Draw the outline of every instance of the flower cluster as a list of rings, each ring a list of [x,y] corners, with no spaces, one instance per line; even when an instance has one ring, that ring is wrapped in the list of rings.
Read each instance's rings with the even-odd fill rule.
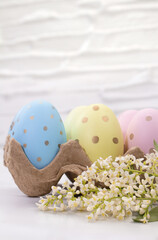
[[[72,186],[67,181],[60,187],[52,186],[52,194],[40,199],[39,203],[36,203],[41,210],[63,211],[68,209],[75,210],[85,210],[89,212],[88,218],[89,220],[93,219],[104,218],[111,216],[115,217],[119,220],[123,220],[126,216],[130,216],[134,211],[141,215],[140,222],[146,223],[150,218],[149,212],[152,207],[158,200],[158,152],[154,150],[154,153],[148,154],[143,158],[137,159],[132,155],[121,156],[114,159],[111,156],[105,159],[100,158],[95,162],[89,168],[76,178]]]

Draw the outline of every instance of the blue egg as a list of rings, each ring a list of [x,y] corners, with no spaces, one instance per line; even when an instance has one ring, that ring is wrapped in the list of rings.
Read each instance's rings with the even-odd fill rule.
[[[24,152],[29,160],[37,169],[41,169],[47,166],[54,158],[58,152],[61,144],[66,143],[66,134],[65,130],[64,125],[59,114],[53,105],[48,102],[38,100],[26,105],[18,112],[13,121],[10,127],[9,135],[20,143],[22,147]]]

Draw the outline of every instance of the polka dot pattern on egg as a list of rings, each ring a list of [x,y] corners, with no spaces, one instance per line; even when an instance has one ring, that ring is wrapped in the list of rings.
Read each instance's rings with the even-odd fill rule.
[[[92,142],[95,144],[99,142],[99,137],[97,136],[93,136],[92,138]]]
[[[113,138],[113,143],[116,144],[118,144],[118,138],[116,137]]]
[[[104,122],[108,122],[109,121],[109,117],[107,116],[103,116],[102,119]]]
[[[146,118],[146,121],[151,121],[152,119],[152,117],[150,116],[146,116],[145,120]]]
[[[64,126],[60,116],[56,109],[49,103],[45,101],[40,101],[36,100],[36,101],[24,106],[18,113],[15,117],[11,125],[9,132],[10,136],[16,139],[21,145],[27,157],[30,161],[36,168],[41,169],[47,166],[55,157],[59,150],[59,145],[66,142],[66,135]]]
[[[46,140],[45,143],[46,147],[49,143],[49,141]]]
[[[86,118],[85,116],[82,120],[82,123],[86,123],[88,120],[87,116]]]
[[[99,109],[99,106],[95,105],[94,107],[93,105],[93,110],[96,111],[100,110]]]
[[[145,109],[141,110],[133,117],[128,126],[127,132],[126,135],[126,147],[127,151],[128,149],[136,146],[140,148],[146,155],[146,153],[150,153],[153,151],[154,145],[153,141],[155,140],[158,141],[158,111],[157,109],[153,109],[149,108],[151,109]]]
[[[132,132],[129,137],[130,137],[130,141],[131,140],[134,138],[134,134]]]
[[[37,161],[40,162],[41,160],[40,156],[39,158],[38,156]]]
[[[84,148],[86,152],[89,157],[93,162],[100,157],[105,158],[111,155],[115,157],[123,153],[124,146],[123,141],[123,135],[120,126],[116,117],[113,112],[109,108],[102,104],[94,104],[89,106],[82,106],[75,109],[70,113],[65,123],[68,139],[79,139],[80,145]]]

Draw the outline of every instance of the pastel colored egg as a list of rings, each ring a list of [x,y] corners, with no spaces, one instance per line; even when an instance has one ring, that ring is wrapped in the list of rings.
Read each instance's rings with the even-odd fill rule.
[[[58,152],[60,145],[66,142],[66,134],[65,130],[64,125],[59,114],[53,105],[45,101],[40,101],[38,100],[26,105],[18,112],[13,121],[10,127],[9,133],[11,137],[18,141],[21,145],[27,157],[30,161],[37,169],[41,169],[47,166],[54,158]]]
[[[155,139],[158,143],[158,110],[156,109],[144,109],[140,111],[134,116],[129,124],[127,131],[126,140],[126,148],[128,149],[135,146],[139,147],[145,153],[149,153],[153,150],[154,146],[153,140],[154,141]]]
[[[78,116],[83,112],[84,108],[86,108],[86,106],[81,106],[74,108],[69,114],[67,117],[65,122],[64,123],[64,124],[66,128],[67,139],[71,139],[71,134],[72,124],[77,121]]]
[[[137,110],[128,110],[122,113],[118,116],[118,120],[120,124],[122,131],[124,139],[124,144],[125,142],[127,129],[129,124],[132,119],[138,112]]]
[[[80,144],[85,150],[91,161],[96,161],[100,157],[105,158],[111,155],[114,157],[123,154],[123,135],[118,121],[115,115],[110,108],[102,104],[94,104],[89,106],[82,106],[75,109],[69,114],[65,122],[65,127],[68,140],[69,139],[78,139]]]

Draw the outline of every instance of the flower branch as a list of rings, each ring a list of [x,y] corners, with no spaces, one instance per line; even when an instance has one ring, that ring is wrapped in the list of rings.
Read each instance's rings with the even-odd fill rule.
[[[105,159],[100,158],[89,168],[76,178],[72,187],[67,181],[60,187],[52,186],[52,194],[40,199],[38,206],[41,210],[46,210],[63,211],[68,209],[75,210],[85,210],[89,212],[88,218],[89,220],[94,219],[111,217],[111,216],[115,217],[119,220],[121,220],[128,216],[132,215],[134,211],[139,214],[134,220],[134,221],[146,223],[154,218],[154,221],[158,220],[157,214],[157,209],[154,210],[153,206],[158,200],[158,152],[154,150],[154,153],[148,154],[144,158],[136,159],[134,155],[121,156],[114,159],[111,156]],[[95,184],[97,183],[103,183],[101,184]]]

